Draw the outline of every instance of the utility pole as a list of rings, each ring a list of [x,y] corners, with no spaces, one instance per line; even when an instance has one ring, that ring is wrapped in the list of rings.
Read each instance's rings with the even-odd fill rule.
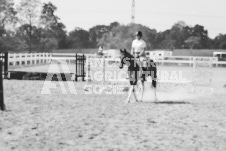
[[[131,19],[131,24],[135,23],[135,0],[132,0],[132,6]]]

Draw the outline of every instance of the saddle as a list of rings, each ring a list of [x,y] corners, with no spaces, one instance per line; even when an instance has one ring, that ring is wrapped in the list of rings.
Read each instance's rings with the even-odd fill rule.
[[[148,65],[148,60],[150,60],[146,57],[138,57],[140,58],[136,58],[136,60],[139,66],[142,67],[147,67]]]
[[[136,57],[139,53],[135,53],[134,56],[136,59],[136,63],[137,62],[139,66],[143,67],[147,67],[148,59],[145,55],[138,57]]]

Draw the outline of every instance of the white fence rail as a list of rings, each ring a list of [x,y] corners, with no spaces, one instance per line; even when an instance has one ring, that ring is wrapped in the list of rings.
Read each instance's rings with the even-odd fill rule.
[[[9,66],[13,66],[30,65],[34,65],[38,64],[49,63],[51,60],[51,53],[9,53],[8,58]]]
[[[220,65],[226,65],[226,61],[218,61],[218,58],[217,57],[213,57],[199,56],[167,56],[169,57],[159,58],[154,59],[155,61],[156,62],[162,64],[162,65],[167,64],[171,64],[184,65],[188,65],[193,66],[194,62],[194,59],[197,58],[211,58],[212,60],[212,64],[216,66],[217,68],[219,64]]]
[[[216,57],[197,56],[169,56],[162,58],[157,58],[153,60],[157,63],[163,64],[162,65],[166,64],[173,65],[171,64],[182,65],[188,65],[193,66],[194,60],[194,58],[212,58],[213,60],[213,66],[214,64],[217,68],[220,65],[226,65],[226,61],[218,61],[218,58]],[[52,59],[65,59],[70,61],[71,60],[75,60],[75,54],[73,53],[61,54],[63,53],[53,53],[52,55]],[[85,53],[86,57],[92,58],[96,58],[98,57],[94,54],[86,54]],[[105,56],[106,59],[113,61],[114,59],[115,58],[110,58],[109,56]],[[115,60],[117,60],[116,58]]]
[[[51,60],[60,60],[64,59],[70,63],[70,62],[75,61],[75,53],[9,53],[8,57],[9,65],[10,66],[32,65],[42,64],[51,62]],[[168,57],[160,58],[156,58],[153,60],[157,63],[164,65],[168,64],[169,65],[175,64],[178,65],[188,65],[192,66],[194,62],[194,58],[197,58],[193,56],[166,56]],[[215,67],[222,65],[226,65],[226,61],[218,61],[218,58],[216,57],[210,57],[209,58],[213,58],[213,65],[217,66]],[[86,57],[93,58],[97,58],[97,55],[95,54],[86,54],[85,53]],[[108,56],[105,56],[105,58],[110,60],[112,61],[115,59]],[[208,58],[208,57],[200,57],[203,58]]]

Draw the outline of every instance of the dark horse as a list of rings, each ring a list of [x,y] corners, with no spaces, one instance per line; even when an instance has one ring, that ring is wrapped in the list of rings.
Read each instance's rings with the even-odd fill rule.
[[[131,86],[130,87],[128,95],[126,102],[130,103],[130,99],[132,92],[134,96],[137,102],[138,102],[135,92],[135,85],[137,85],[137,81],[140,80],[141,80],[142,84],[141,96],[140,100],[141,102],[143,98],[144,86],[144,81],[146,81],[147,77],[150,76],[151,76],[152,80],[152,86],[154,89],[155,102],[157,99],[156,94],[157,76],[157,69],[156,65],[153,60],[151,60],[147,61],[147,67],[142,67],[142,72],[140,71],[141,67],[138,64],[136,58],[124,49],[125,50],[120,49],[120,68],[122,69],[124,64],[128,66],[128,71],[130,83]]]

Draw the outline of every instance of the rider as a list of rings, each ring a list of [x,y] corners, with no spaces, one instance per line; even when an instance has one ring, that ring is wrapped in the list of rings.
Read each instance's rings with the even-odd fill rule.
[[[146,61],[145,51],[146,47],[146,43],[142,38],[142,33],[141,31],[137,31],[135,35],[136,37],[137,38],[133,40],[132,45],[131,53],[137,60],[137,62],[141,68],[141,74],[143,71],[142,67],[145,67],[146,66],[144,62]]]

